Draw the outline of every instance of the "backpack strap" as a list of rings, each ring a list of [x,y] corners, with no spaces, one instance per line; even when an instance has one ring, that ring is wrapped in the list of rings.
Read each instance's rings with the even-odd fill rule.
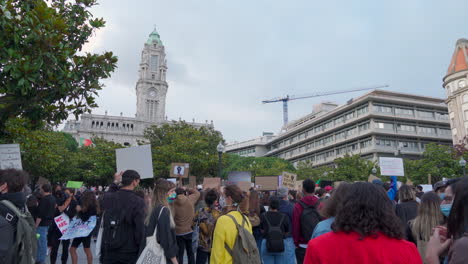
[[[18,222],[19,217],[23,215],[20,211],[14,204],[7,200],[4,200],[0,201],[0,211],[0,215],[4,217],[11,225],[15,227],[17,222]]]
[[[229,214],[226,214],[226,216],[227,216],[233,220],[235,224],[238,231],[239,233],[240,227],[240,226],[236,219],[235,218],[235,217]],[[224,245],[225,243],[225,248],[230,255],[232,256],[233,254],[233,250],[229,247],[227,243],[225,241]],[[245,220],[243,218],[243,224]]]

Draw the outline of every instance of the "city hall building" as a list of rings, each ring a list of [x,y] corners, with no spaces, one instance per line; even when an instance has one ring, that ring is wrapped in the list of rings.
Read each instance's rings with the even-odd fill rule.
[[[297,120],[288,123],[277,136],[262,137],[254,140],[229,144],[226,148],[228,153],[235,153],[248,156],[259,156],[278,157],[290,161],[296,166],[301,161],[310,161],[315,166],[332,164],[334,160],[347,154],[353,155],[357,154],[364,158],[375,160],[379,157],[401,155],[406,158],[417,158],[423,154],[426,144],[433,143],[452,145],[452,138],[447,107],[443,99],[379,90],[375,90],[360,97],[349,100],[346,104],[339,106],[332,103],[323,103],[314,107],[313,112]]]

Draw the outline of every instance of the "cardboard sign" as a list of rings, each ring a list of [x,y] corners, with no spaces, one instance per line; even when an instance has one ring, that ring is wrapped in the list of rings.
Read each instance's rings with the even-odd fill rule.
[[[50,181],[45,178],[40,176],[37,183],[40,187],[41,186],[45,184],[50,184]]]
[[[66,188],[70,188],[77,189],[81,188],[83,184],[83,182],[79,181],[68,181],[66,187]]]
[[[209,178],[205,177],[203,183],[203,188],[204,190],[209,189],[215,188],[216,189],[220,187],[221,185],[221,178],[215,177],[217,178]]]
[[[376,177],[376,176],[371,174],[368,178],[368,182],[371,183],[374,181],[372,180],[382,180],[380,178]]]
[[[189,167],[190,167],[188,163],[171,163],[171,166],[170,177],[174,177],[176,178],[180,177],[184,178],[188,178],[189,174]]]
[[[235,184],[241,189],[241,190],[245,192],[249,192],[251,187],[251,183],[249,182],[240,181]]]
[[[279,176],[263,176],[261,177],[255,177],[255,185],[257,185],[258,190],[263,191],[273,191],[277,190],[279,186],[278,177]]]
[[[87,237],[93,230],[96,225],[96,216],[92,216],[87,220],[89,221],[83,221],[80,219],[75,217],[70,223],[68,228],[61,238],[59,239],[62,240],[67,240],[80,237]]]
[[[15,169],[22,170],[21,153],[19,144],[0,144],[0,169],[7,169],[11,168]]]
[[[192,188],[196,188],[196,176],[189,176],[189,187]]]
[[[381,157],[379,159],[379,164],[381,172],[381,175],[390,176],[404,176],[404,170],[403,159],[401,158]]]
[[[127,147],[129,148],[116,149],[116,157],[117,171],[133,170],[137,171],[142,179],[153,178],[153,169],[151,149],[151,145],[141,145],[143,146]]]
[[[70,221],[69,216],[64,213],[62,213],[62,214],[54,218],[54,221],[60,231],[62,235],[67,231]]]
[[[296,183],[297,175],[292,173],[284,172],[283,171],[282,178],[282,186],[287,188],[290,190],[295,189],[296,187]]]
[[[247,182],[251,183],[251,172],[247,171],[233,171],[228,174],[228,178],[229,184],[235,184],[238,182]]]
[[[303,185],[304,180],[298,180],[300,181],[296,181],[296,186],[295,190],[300,191],[302,191]]]

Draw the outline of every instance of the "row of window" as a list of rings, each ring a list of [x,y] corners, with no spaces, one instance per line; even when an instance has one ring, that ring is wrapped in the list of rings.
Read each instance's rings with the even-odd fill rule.
[[[246,149],[234,152],[231,154],[236,154],[242,156],[247,155],[253,153],[255,153],[255,148],[250,148]]]
[[[376,123],[375,121],[375,128],[395,131],[396,127],[396,131],[411,132],[415,132],[427,134],[442,135],[450,135],[451,133],[450,129],[446,128],[441,128],[425,126],[421,126],[402,124],[397,124],[386,122],[381,121],[377,121]]]
[[[363,106],[345,113],[334,119],[320,123],[314,127],[307,131],[303,132],[299,134],[283,140],[277,144],[273,145],[273,149],[275,149],[289,145],[301,140],[309,137],[313,135],[329,129],[334,127],[339,124],[343,123],[358,116],[368,113],[368,105]]]
[[[433,143],[433,142],[413,140],[399,140],[383,138],[376,138],[375,142],[376,146],[383,147],[393,148],[397,149],[398,148],[403,149],[407,149],[424,151],[425,148],[427,144]]]
[[[416,112],[416,117],[428,119],[448,120],[448,114],[435,111],[416,109],[404,107],[397,106],[375,105],[375,108],[377,112],[388,114],[391,114],[407,116],[415,116],[415,110]]]
[[[117,122],[108,122],[106,123],[102,121],[92,121],[91,124],[91,128],[104,129],[110,130],[108,129],[116,130],[129,131],[133,131],[134,127],[134,125],[132,124],[124,123],[120,124]]]

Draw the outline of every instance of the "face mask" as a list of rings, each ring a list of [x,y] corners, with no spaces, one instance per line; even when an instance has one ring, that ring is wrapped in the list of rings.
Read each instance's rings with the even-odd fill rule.
[[[176,199],[177,195],[174,193],[170,195],[169,195],[167,199],[168,202],[171,203]]]
[[[445,193],[440,193],[439,196],[441,200],[444,200],[445,196]]]
[[[225,197],[223,196],[222,195],[219,199],[219,204],[221,208],[224,208],[226,205]]]
[[[451,210],[452,204],[444,204],[440,206],[441,208],[442,214],[447,217],[449,216]]]

